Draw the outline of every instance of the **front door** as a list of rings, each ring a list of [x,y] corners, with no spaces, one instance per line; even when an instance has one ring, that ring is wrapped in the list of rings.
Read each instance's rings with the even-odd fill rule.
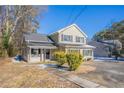
[[[49,60],[50,58],[50,49],[46,49],[46,60]]]

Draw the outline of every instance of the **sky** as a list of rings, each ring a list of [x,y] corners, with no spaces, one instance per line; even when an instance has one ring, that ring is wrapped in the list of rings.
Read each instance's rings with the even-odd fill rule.
[[[37,31],[39,33],[45,34],[49,34],[51,33],[59,30],[74,23],[75,24],[77,24],[82,30],[83,31],[87,34],[89,39],[91,39],[95,33],[100,31],[109,26],[114,22],[118,22],[122,20],[124,20],[124,6],[112,6],[93,5],[83,6],[85,5],[80,6],[76,5],[57,5],[59,6],[54,5],[52,6],[48,6],[46,11],[42,13],[41,12],[42,16],[36,18],[38,19],[40,25]],[[76,15],[77,17],[75,21],[75,19]]]

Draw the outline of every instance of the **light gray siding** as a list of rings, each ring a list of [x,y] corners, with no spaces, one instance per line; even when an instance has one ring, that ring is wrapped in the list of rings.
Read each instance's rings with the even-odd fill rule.
[[[73,26],[69,28],[64,30],[59,33],[59,43],[66,43],[79,44],[86,44],[86,39],[85,35],[81,32],[78,30],[80,29],[78,29],[74,26]],[[64,35],[70,35],[74,38],[72,38],[73,40],[69,42],[70,41],[62,41],[61,36]],[[80,37],[84,38],[84,42],[83,43],[81,42],[76,42],[76,37]]]

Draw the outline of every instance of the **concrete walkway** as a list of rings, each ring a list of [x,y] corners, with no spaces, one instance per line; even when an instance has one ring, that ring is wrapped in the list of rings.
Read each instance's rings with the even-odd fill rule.
[[[106,87],[101,85],[90,81],[79,77],[75,75],[72,75],[64,78],[69,79],[67,80],[71,81],[82,87],[87,88],[104,88]]]
[[[71,75],[69,74],[71,73],[67,72],[58,73],[58,69],[53,69],[51,70],[46,70],[50,73],[52,73],[62,78],[70,81],[74,83],[83,88],[106,88],[106,87],[96,83],[90,81],[79,77],[80,76],[75,75]]]
[[[79,77],[76,75],[68,75],[66,72],[63,76],[63,74],[56,74],[59,76],[74,83],[78,85],[83,88],[106,88],[106,87],[96,83],[90,81]],[[54,73],[55,75],[55,72]]]

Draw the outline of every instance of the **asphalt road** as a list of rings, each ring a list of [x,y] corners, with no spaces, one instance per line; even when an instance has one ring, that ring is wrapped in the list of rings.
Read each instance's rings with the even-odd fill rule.
[[[92,81],[100,84],[105,86],[113,88],[114,87],[119,87],[124,88],[124,62],[117,62],[119,63],[113,62],[94,62],[91,64],[83,64],[85,65],[89,65],[95,67],[96,69],[95,71],[84,74],[80,74],[77,76],[84,78],[85,78]]]

